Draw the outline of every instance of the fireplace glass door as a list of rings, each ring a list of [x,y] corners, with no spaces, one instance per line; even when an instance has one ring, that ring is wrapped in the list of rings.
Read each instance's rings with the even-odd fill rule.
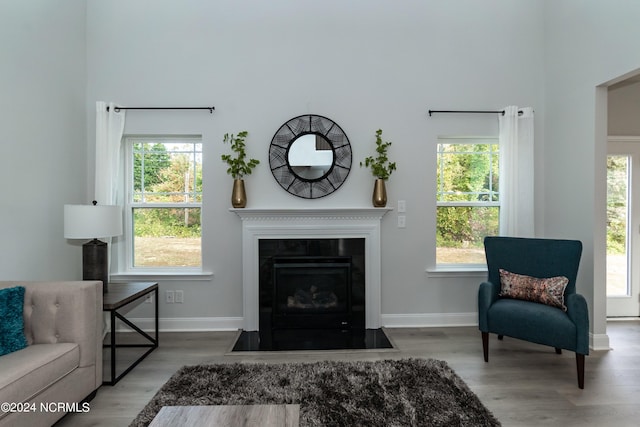
[[[305,256],[301,257],[279,257],[274,259],[273,270],[273,329],[297,329],[306,328],[347,329],[351,327],[351,257],[314,257]]]

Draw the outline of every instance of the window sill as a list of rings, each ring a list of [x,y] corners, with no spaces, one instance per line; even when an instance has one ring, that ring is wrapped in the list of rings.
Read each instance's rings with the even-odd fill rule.
[[[169,281],[173,280],[188,281],[209,281],[214,276],[214,272],[205,272],[195,271],[191,272],[171,271],[162,272],[156,271],[139,271],[134,272],[127,272],[111,274],[109,279],[114,282],[146,281]]]
[[[430,268],[426,270],[427,276],[435,278],[450,278],[454,277],[471,278],[477,278],[486,279],[487,275],[487,270],[486,266],[479,265],[467,266],[452,265],[450,266],[438,266],[434,268]]]

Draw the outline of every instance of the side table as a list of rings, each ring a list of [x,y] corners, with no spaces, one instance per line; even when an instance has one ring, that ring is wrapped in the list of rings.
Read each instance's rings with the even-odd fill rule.
[[[110,362],[110,379],[102,383],[108,385],[114,385],[123,377],[142,361],[145,357],[158,347],[158,330],[159,322],[158,317],[159,297],[158,282],[132,282],[130,283],[110,283],[108,287],[108,292],[104,293],[103,298],[103,312],[109,312],[110,316],[110,338],[109,343],[104,343],[102,348],[109,348],[111,357]],[[141,299],[152,293],[155,293],[155,337],[152,337],[123,316],[124,315],[117,311],[136,302],[141,303]],[[123,372],[118,375],[116,373],[116,349],[126,347],[148,348],[148,350],[126,368]],[[148,341],[148,343],[138,344],[117,344],[116,339],[116,319],[119,319]]]

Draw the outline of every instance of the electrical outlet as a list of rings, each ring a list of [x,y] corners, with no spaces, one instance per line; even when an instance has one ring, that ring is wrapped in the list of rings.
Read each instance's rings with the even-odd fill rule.
[[[406,216],[404,215],[400,215],[397,217],[398,223],[398,228],[405,228],[406,226]]]
[[[398,200],[398,213],[402,213],[406,212],[406,201],[404,200]]]
[[[145,303],[151,304],[152,302],[153,304],[153,294],[148,294],[145,299]]]
[[[184,301],[184,294],[183,290],[176,290],[175,293],[175,303],[183,303]]]
[[[165,293],[166,299],[166,303],[171,304],[175,302],[175,292],[172,290],[167,290]]]

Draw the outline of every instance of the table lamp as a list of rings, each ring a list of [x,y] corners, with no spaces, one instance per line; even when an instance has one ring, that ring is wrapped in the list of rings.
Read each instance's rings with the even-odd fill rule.
[[[108,244],[98,239],[122,235],[122,211],[120,206],[110,205],[97,205],[97,201],[93,201],[93,205],[64,205],[64,237],[68,239],[93,239],[83,245],[83,280],[101,280],[103,284],[103,292],[107,292],[109,277]]]

